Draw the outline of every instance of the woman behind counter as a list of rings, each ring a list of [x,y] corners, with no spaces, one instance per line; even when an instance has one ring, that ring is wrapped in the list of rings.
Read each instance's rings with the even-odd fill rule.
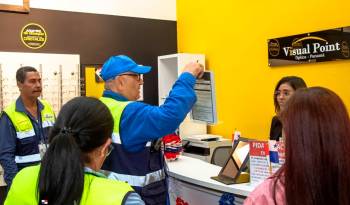
[[[97,99],[86,97],[77,97],[65,104],[62,108],[55,124],[49,136],[49,141],[50,145],[42,160],[41,165],[34,166],[23,169],[15,177],[5,202],[5,205],[13,205],[17,204],[26,205],[44,204],[55,205],[74,205],[83,204],[90,205],[97,204],[101,205],[106,204],[144,204],[139,195],[135,193],[127,183],[114,180],[106,179],[99,171],[105,159],[112,150],[110,145],[113,127],[113,119],[107,107]]]
[[[282,136],[282,124],[280,120],[279,119],[279,113],[284,109],[285,105],[288,100],[294,93],[297,89],[302,88],[307,88],[306,84],[302,78],[295,76],[287,76],[280,79],[275,88],[273,97],[276,115],[277,116],[274,116],[271,123],[270,134],[270,140],[279,140]]]
[[[281,118],[285,135],[286,157],[285,163],[277,173],[260,184],[248,197],[245,201],[245,205],[259,204],[260,205],[281,205],[285,204],[290,205],[328,205],[332,204],[341,205],[350,205],[350,159],[349,155],[350,145],[350,119],[346,108],[341,99],[333,92],[325,88],[318,87],[299,89],[290,99],[281,114]]]

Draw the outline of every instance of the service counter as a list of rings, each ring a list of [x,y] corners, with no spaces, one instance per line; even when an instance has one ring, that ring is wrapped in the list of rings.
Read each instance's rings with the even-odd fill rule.
[[[185,156],[180,156],[180,158],[175,161],[168,162],[169,174],[169,192],[171,203],[172,205],[188,203],[190,205],[212,205],[219,204],[220,198],[231,197],[230,194],[234,194],[234,201],[236,205],[242,204],[247,195],[256,187],[249,183],[226,185],[210,178],[219,174],[221,167],[211,164],[201,160]]]

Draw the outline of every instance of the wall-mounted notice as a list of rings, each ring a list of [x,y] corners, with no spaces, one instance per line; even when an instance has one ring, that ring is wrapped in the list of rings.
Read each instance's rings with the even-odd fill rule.
[[[192,108],[191,117],[193,120],[198,121],[204,122],[209,124],[213,124],[217,123],[217,117],[215,88],[214,77],[213,72],[209,71],[205,71],[201,79],[197,79],[194,89],[197,96],[197,101]]]
[[[341,28],[333,29],[296,35],[272,39],[268,39],[268,62],[269,66],[276,66],[296,64],[330,61],[350,59],[350,27],[343,27]]]
[[[270,176],[270,169],[269,150],[269,146],[267,141],[251,141],[249,145],[250,145],[249,156],[250,154],[250,182],[253,183],[259,183],[263,181],[265,179]]]

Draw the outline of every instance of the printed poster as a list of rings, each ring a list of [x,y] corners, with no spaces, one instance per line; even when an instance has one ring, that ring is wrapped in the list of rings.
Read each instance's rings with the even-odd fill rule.
[[[270,168],[269,149],[269,145],[267,141],[251,141],[250,144],[250,153],[249,151],[250,157],[250,182],[253,183],[259,183],[263,181],[265,179],[270,176]]]

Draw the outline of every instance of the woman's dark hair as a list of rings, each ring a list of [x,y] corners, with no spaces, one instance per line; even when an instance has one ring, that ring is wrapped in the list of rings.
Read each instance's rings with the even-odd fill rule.
[[[89,162],[87,154],[103,144],[111,137],[113,128],[113,119],[107,107],[102,102],[97,99],[88,97],[78,97],[69,101],[62,107],[54,126],[49,135],[49,141],[50,145],[42,160],[39,176],[38,190],[39,194],[39,205],[42,201],[48,201],[50,205],[68,205],[79,204],[82,196],[84,185],[84,162]]]
[[[289,100],[281,114],[281,119],[284,126],[286,153],[286,160],[284,165],[278,175],[278,180],[283,181],[285,185],[286,201],[288,205],[306,205],[325,204],[350,205],[349,191],[350,187],[350,159],[349,155],[350,145],[350,119],[346,108],[339,96],[330,90],[319,87],[313,87],[311,88],[299,89]]]
[[[280,109],[280,107],[277,101],[277,96],[276,94],[280,86],[281,85],[286,83],[291,86],[294,90],[295,91],[300,88],[306,88],[307,86],[304,80],[301,78],[297,76],[286,76],[279,80],[279,81],[276,86],[274,90],[273,101],[274,99],[275,112],[278,113],[279,113]]]

